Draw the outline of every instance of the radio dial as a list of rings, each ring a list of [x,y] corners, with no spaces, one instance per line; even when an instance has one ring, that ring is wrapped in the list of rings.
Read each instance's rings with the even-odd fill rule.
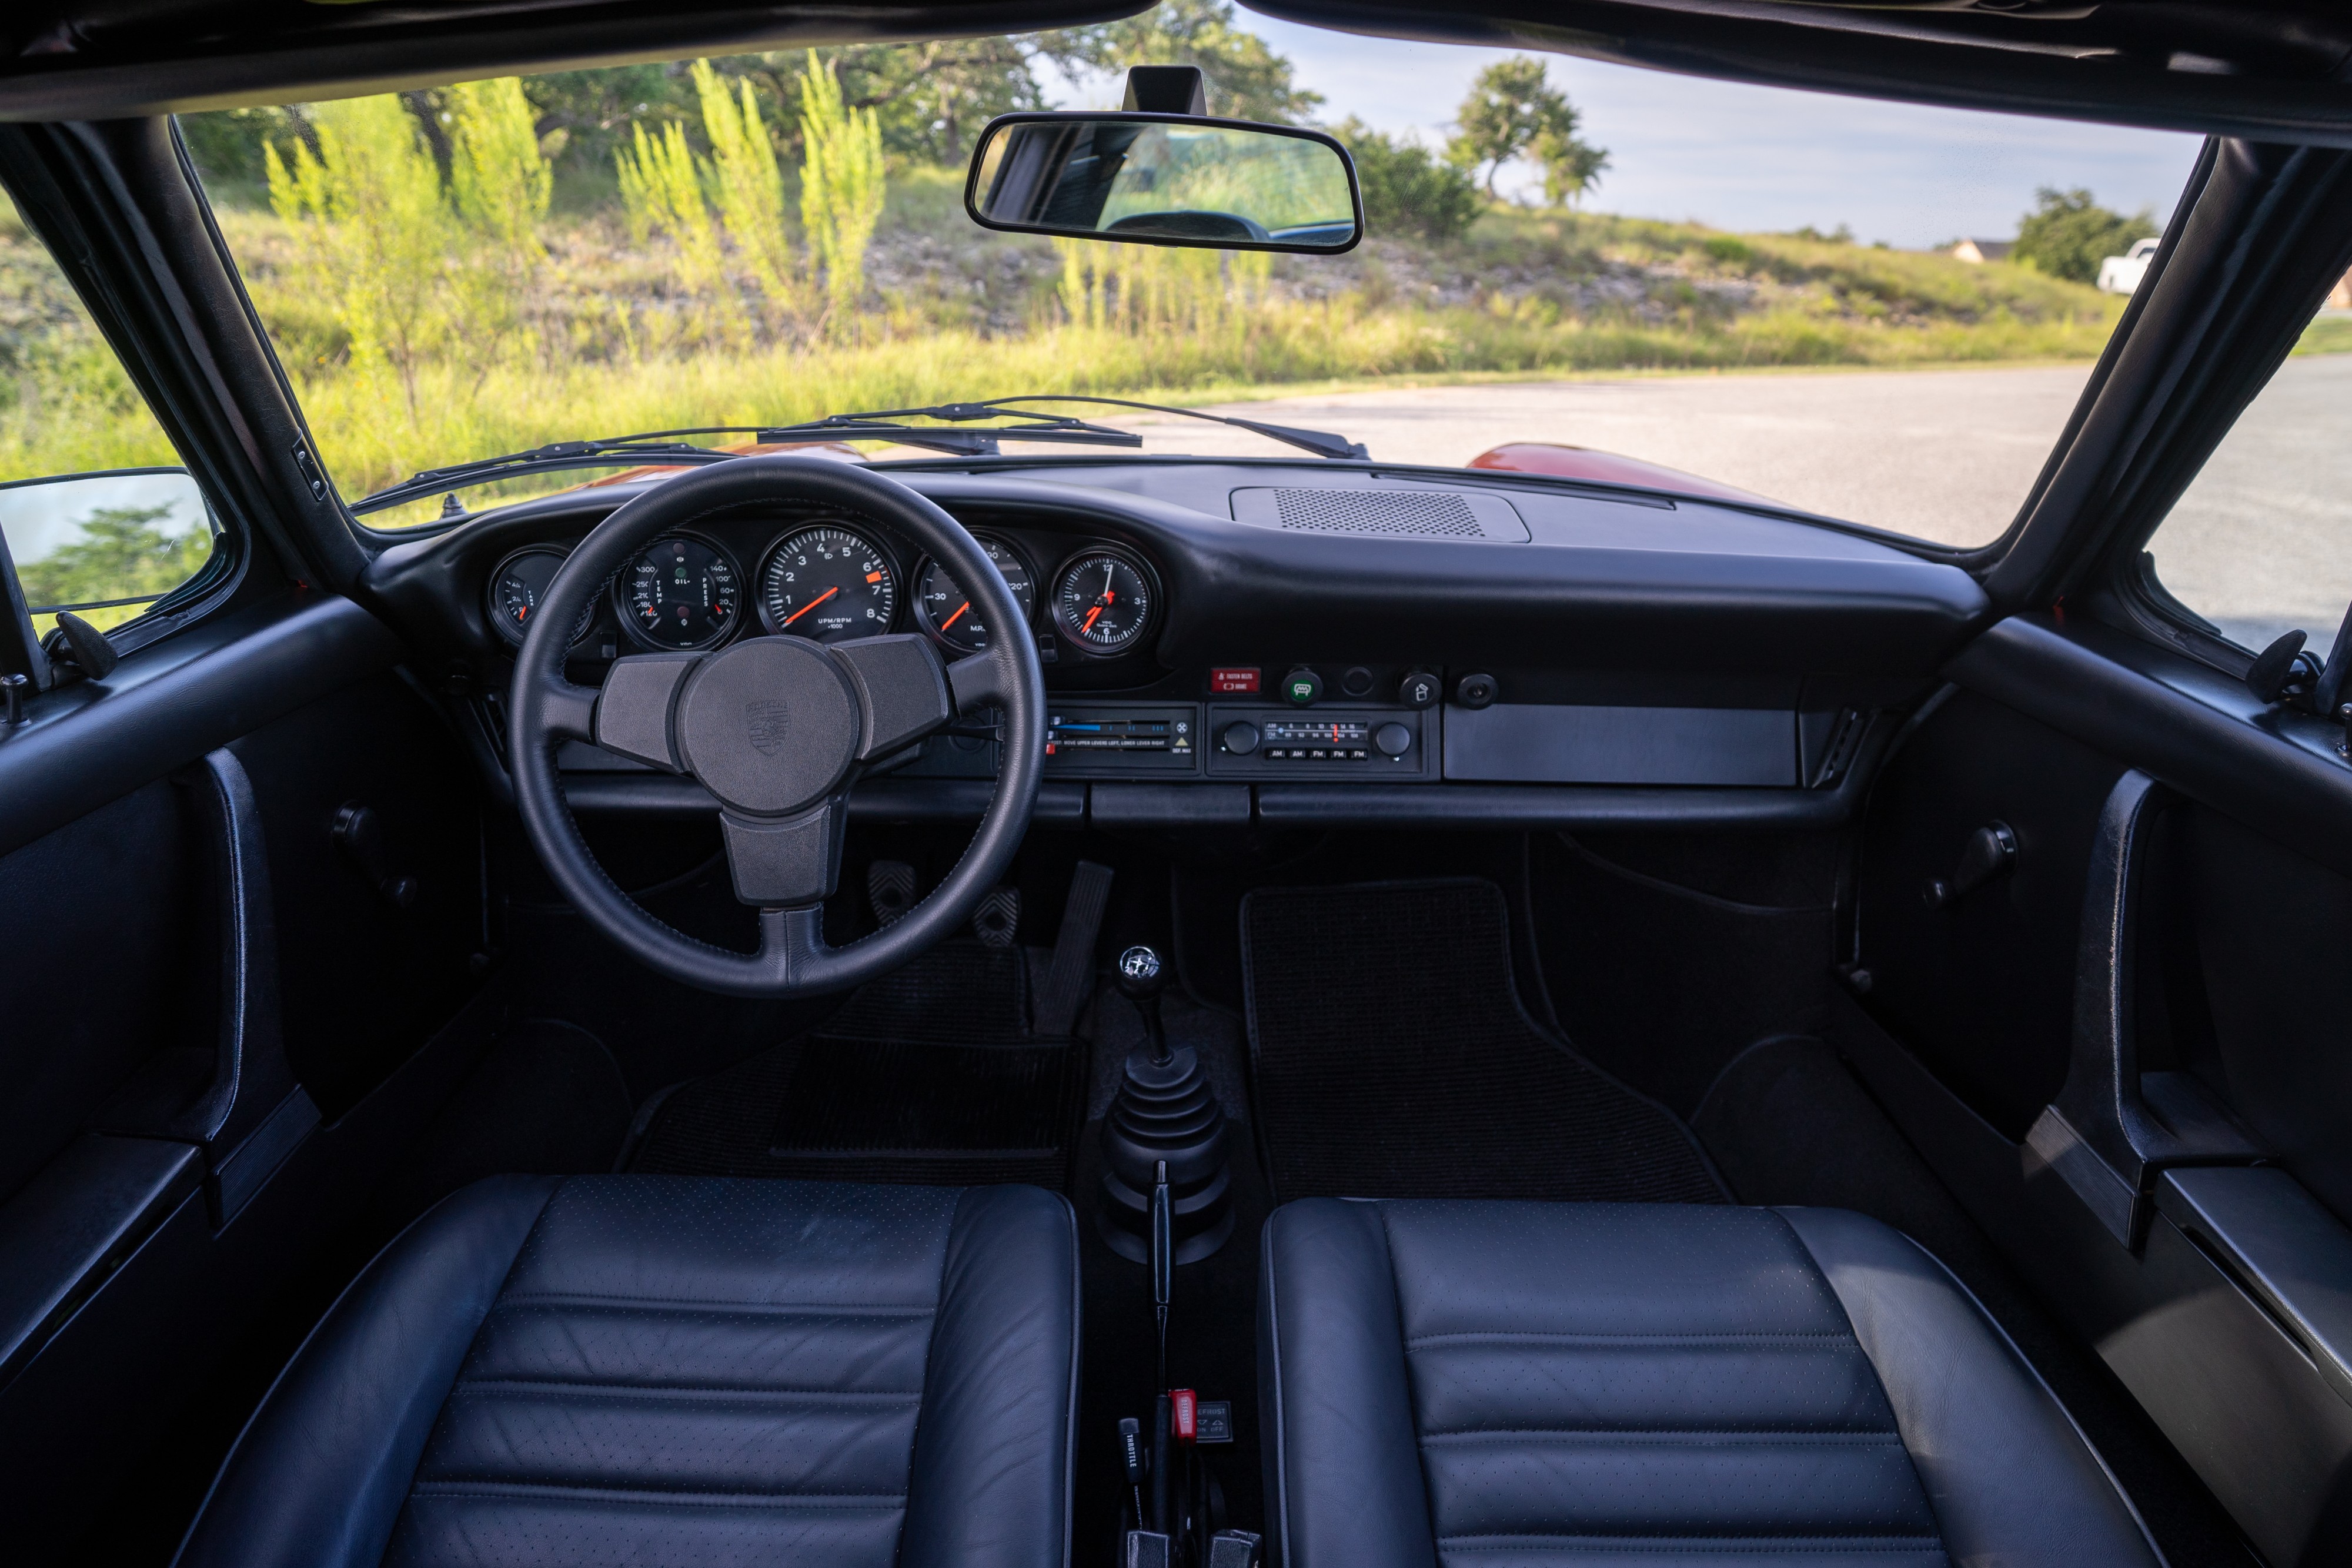
[[[1402,723],[1391,722],[1380,727],[1373,737],[1375,746],[1384,755],[1393,758],[1403,756],[1412,745],[1412,734],[1410,728]]]
[[[1248,755],[1257,750],[1261,738],[1260,733],[1255,726],[1245,721],[1236,721],[1226,727],[1223,733],[1222,743],[1227,752],[1236,755]]]

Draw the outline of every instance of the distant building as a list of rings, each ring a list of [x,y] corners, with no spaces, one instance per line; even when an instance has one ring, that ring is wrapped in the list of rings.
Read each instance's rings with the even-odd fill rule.
[[[1973,264],[2007,260],[2014,247],[2016,241],[1977,238],[1962,238],[1951,246],[1948,254],[1961,262]]]

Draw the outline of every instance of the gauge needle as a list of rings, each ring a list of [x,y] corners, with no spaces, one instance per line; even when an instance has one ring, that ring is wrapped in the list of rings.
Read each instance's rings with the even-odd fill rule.
[[[800,618],[838,593],[839,590],[837,586],[828,590],[810,603],[785,619],[782,624],[788,626]]]
[[[1081,634],[1090,632],[1091,628],[1102,612],[1104,606],[1098,604],[1090,609],[1081,627]]]
[[[968,601],[940,624],[940,630],[943,632],[951,627],[970,608]]]

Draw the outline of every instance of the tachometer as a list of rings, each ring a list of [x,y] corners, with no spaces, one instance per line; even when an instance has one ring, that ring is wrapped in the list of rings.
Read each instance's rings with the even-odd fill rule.
[[[965,652],[982,652],[989,646],[990,632],[964,591],[934,559],[926,561],[918,579],[915,611],[925,630],[952,648]],[[973,537],[996,567],[1021,609],[1024,627],[1034,617],[1035,587],[1028,564],[1011,546],[992,536],[976,533]]]
[[[771,630],[827,643],[886,633],[890,630],[896,612],[896,582],[889,559],[877,545],[857,532],[835,524],[806,528],[783,539],[770,553],[761,577],[761,605]]]
[[[488,607],[491,623],[505,640],[519,648],[530,628],[531,620],[565,559],[565,551],[553,546],[539,546],[519,550],[503,560],[492,573],[488,587]],[[593,599],[580,613],[568,641],[575,644],[586,632],[594,614]]]
[[[719,546],[692,535],[673,535],[654,542],[614,579],[615,609],[640,641],[656,649],[690,650],[714,646],[732,632],[740,616],[740,575],[734,561]]]
[[[1099,656],[1126,652],[1144,634],[1152,611],[1151,588],[1139,561],[1121,551],[1100,548],[1074,558],[1057,572],[1053,601],[1054,618],[1060,632],[1083,650]]]

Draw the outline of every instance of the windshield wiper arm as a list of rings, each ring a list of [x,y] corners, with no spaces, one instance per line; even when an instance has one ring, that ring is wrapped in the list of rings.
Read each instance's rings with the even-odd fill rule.
[[[948,404],[930,409],[893,411],[884,417],[906,417],[919,414],[956,421],[1002,416],[1016,418],[1003,405],[1041,402],[1074,402],[1162,413],[1244,429],[1334,460],[1366,460],[1370,456],[1365,445],[1337,434],[1203,413],[1197,410],[1118,398],[1076,394],[1032,394],[987,400],[982,402]]]
[[[1061,416],[1019,414],[1007,411],[999,416],[1021,421],[1018,424],[983,431],[952,430],[900,423],[901,417],[946,416],[931,409],[894,413],[839,414],[791,425],[689,427],[588,440],[567,441],[424,471],[360,498],[350,509],[356,515],[380,510],[442,490],[527,473],[615,465],[616,461],[660,465],[702,465],[743,455],[668,438],[734,434],[752,437],[752,444],[782,444],[814,441],[879,440],[966,456],[999,455],[998,440],[1008,437],[1041,442],[1141,446],[1141,438],[1130,433]]]

